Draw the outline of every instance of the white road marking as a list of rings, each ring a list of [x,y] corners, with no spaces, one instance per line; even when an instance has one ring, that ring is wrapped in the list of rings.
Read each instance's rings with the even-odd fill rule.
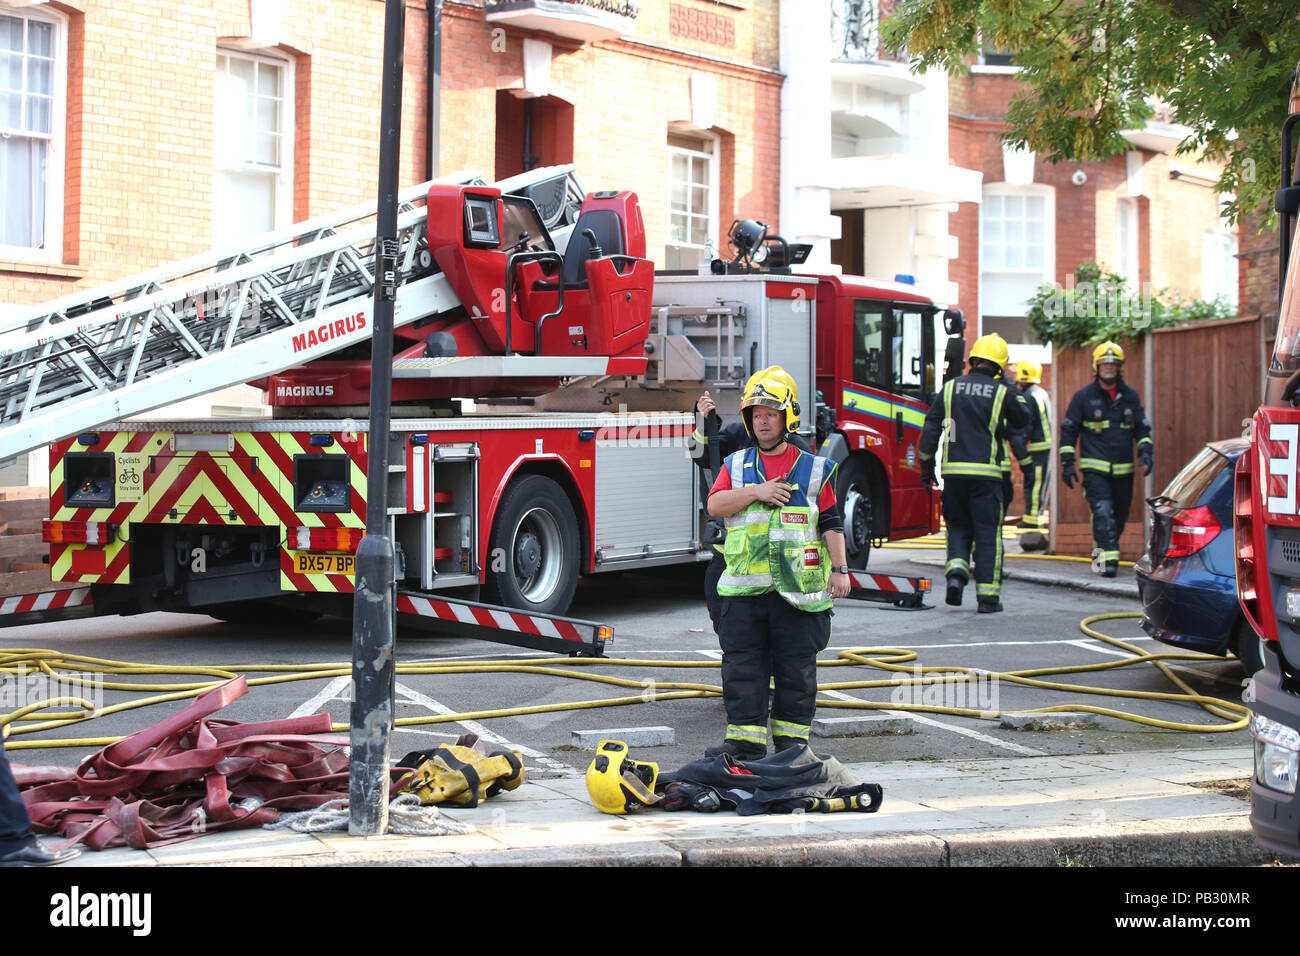
[[[320,692],[297,708],[289,715],[290,719],[306,716],[318,713],[324,704],[331,700],[337,699],[350,703],[351,699],[350,692],[351,676],[339,676],[330,681]]]
[[[1241,685],[1218,675],[1211,675],[1201,670],[1169,661],[1163,663],[1172,670],[1181,672],[1189,676],[1195,677],[1214,683],[1219,683],[1236,688]],[[1077,640],[1069,642],[1075,646],[1098,653],[1121,657],[1131,657],[1132,655],[1120,649],[1092,643],[1088,640]],[[1177,652],[1171,647],[1170,652]]]
[[[908,717],[919,723],[956,733],[1004,749],[1027,756],[1047,756],[1046,752],[1001,740],[995,737],[962,727],[945,723],[923,714],[907,712],[889,711],[881,710],[880,713],[892,716]],[[819,694],[850,702],[861,700],[839,691],[819,691]]]
[[[563,776],[575,776],[577,771],[563,763],[525,746],[512,743],[476,721],[464,720],[457,722],[464,728],[484,740],[516,751],[525,756],[532,758],[536,763],[544,768],[558,773]],[[440,715],[453,715],[455,711],[435,700],[401,683],[396,683],[396,694],[409,702],[416,704]]]

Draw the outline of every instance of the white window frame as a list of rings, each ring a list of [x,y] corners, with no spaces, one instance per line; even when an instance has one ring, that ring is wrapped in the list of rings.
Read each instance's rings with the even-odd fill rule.
[[[1114,271],[1124,277],[1130,290],[1136,292],[1140,290],[1141,281],[1140,274],[1139,247],[1140,220],[1137,199],[1132,197],[1118,197],[1116,205],[1116,259]]]
[[[1044,184],[1015,185],[1003,182],[984,184],[978,220],[979,280],[979,332],[984,335],[984,316],[1001,317],[1003,312],[989,313],[987,309],[986,277],[993,275],[1022,276],[1035,278],[1035,286],[1052,283],[1055,278],[1055,241],[1056,237],[1055,188]],[[1042,240],[1043,260],[1041,267],[991,267],[985,259],[985,203],[989,198],[1009,196],[1043,198],[1043,236]],[[1029,307],[1025,305],[1019,314],[1025,314]]]
[[[0,1],[0,13],[23,20],[33,20],[51,24],[54,28],[53,44],[54,58],[51,118],[51,132],[48,138],[47,159],[45,170],[44,247],[36,247],[0,244],[0,259],[12,261],[46,264],[57,264],[63,261],[64,218],[66,201],[64,193],[65,183],[68,50],[67,45],[67,19],[48,8],[15,7]],[[0,135],[29,134],[0,125]]]
[[[711,152],[687,149],[679,146],[667,145],[667,177],[668,188],[665,198],[665,263],[668,263],[669,249],[688,250],[697,250],[706,257],[712,249],[712,255],[716,257],[722,254],[714,246],[718,236],[721,151],[721,138],[715,134],[692,127],[669,127],[669,134],[687,136],[710,143]],[[708,165],[708,184],[706,241],[704,245],[688,242],[672,242],[670,238],[673,212],[672,195],[673,180],[672,163],[674,156],[684,156],[689,160],[702,157]],[[688,217],[700,217],[687,209]]]
[[[274,196],[271,227],[272,232],[286,227],[292,223],[294,174],[294,143],[296,130],[295,89],[295,63],[291,58],[263,50],[251,51],[222,45],[215,50],[214,82],[219,82],[219,72],[222,68],[220,58],[237,59],[272,65],[280,69],[283,80],[279,129],[280,160],[274,176]],[[271,170],[265,165],[243,160],[234,164],[222,164],[219,146],[214,141],[213,164],[214,175],[226,172],[252,172],[265,173]],[[214,189],[213,222],[215,227],[219,213],[216,194]],[[221,135],[220,118],[214,115],[214,136]]]
[[[1238,282],[1238,240],[1236,234],[1226,229],[1206,230],[1202,235],[1201,299],[1210,300],[1220,297],[1227,301],[1235,310],[1238,306],[1239,289]]]

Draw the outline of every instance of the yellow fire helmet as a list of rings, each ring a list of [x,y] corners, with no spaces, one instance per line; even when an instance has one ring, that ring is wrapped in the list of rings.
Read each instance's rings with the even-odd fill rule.
[[[1017,381],[1021,384],[1037,384],[1041,382],[1042,369],[1042,365],[1026,359],[1020,361],[1017,365],[1018,374]]]
[[[773,365],[754,373],[747,381],[742,395],[748,395],[753,387],[760,382],[771,378],[784,384],[788,389],[792,401],[796,422],[801,413],[797,385],[793,377],[782,367],[778,365]]]
[[[757,405],[768,407],[785,412],[787,433],[797,430],[799,420],[796,408],[789,387],[776,378],[769,378],[753,384],[747,388],[741,402],[741,413],[748,435],[754,436],[752,424],[752,408]]]
[[[594,806],[603,813],[622,815],[660,802],[662,798],[654,792],[659,769],[656,763],[634,761],[629,757],[627,745],[621,741],[605,740],[599,743],[595,757],[586,774],[586,787]]]
[[[1124,352],[1118,344],[1112,341],[1106,341],[1097,346],[1093,351],[1092,367],[1095,374],[1101,362],[1116,362],[1122,364],[1125,360]]]
[[[968,356],[972,359],[983,359],[996,364],[999,370],[1005,368],[1008,358],[1008,349],[1007,344],[999,334],[991,333],[976,340]]]

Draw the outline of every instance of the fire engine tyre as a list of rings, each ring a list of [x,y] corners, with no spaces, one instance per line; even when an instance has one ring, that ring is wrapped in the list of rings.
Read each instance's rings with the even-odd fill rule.
[[[488,568],[483,594],[485,602],[532,612],[560,614],[567,610],[575,592],[579,574],[579,536],[576,516],[569,498],[552,479],[532,474],[513,482],[503,496],[495,517],[489,541]]]
[[[1252,676],[1264,667],[1263,641],[1246,619],[1241,616],[1234,630],[1232,645],[1233,653],[1237,656],[1241,663],[1246,676]]]
[[[872,507],[871,492],[867,467],[861,458],[853,455],[839,468],[836,492],[844,522],[845,541],[848,567],[865,570],[870,555],[872,531]]]

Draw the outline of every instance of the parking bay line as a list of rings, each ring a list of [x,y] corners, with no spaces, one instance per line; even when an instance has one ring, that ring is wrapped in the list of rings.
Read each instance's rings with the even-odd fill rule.
[[[511,742],[490,730],[477,721],[464,720],[457,723],[484,740],[517,751],[522,755],[532,758],[541,766],[562,776],[574,776],[578,772],[567,765],[531,748]],[[396,683],[395,689],[398,696],[440,715],[451,715],[457,712],[439,702],[401,683]]]
[[[957,733],[1025,756],[1047,756],[1047,752],[1005,741],[970,729],[949,724],[918,713],[880,710],[879,712],[888,716],[908,717],[918,723]],[[860,699],[838,691],[818,691],[821,694],[848,702],[860,702]]]
[[[570,767],[528,747],[514,744],[475,721],[460,721],[460,725],[484,740],[516,751],[535,760],[540,765],[563,776],[572,776],[577,773]],[[325,702],[336,699],[350,702],[350,695],[345,694],[351,682],[351,676],[341,676],[333,679],[318,693],[293,711],[290,719],[317,713]],[[437,701],[401,683],[395,683],[396,696],[441,715],[452,715],[454,711]],[[395,731],[404,731],[408,728],[394,728]],[[458,735],[445,734],[453,739]],[[419,733],[430,733],[427,731],[411,731]]]
[[[1197,669],[1167,661],[1162,661],[1166,666],[1173,670],[1204,680],[1208,680],[1212,683],[1219,683],[1236,688],[1242,686],[1218,675],[1208,675]],[[1075,646],[1098,653],[1121,657],[1131,657],[1132,655],[1121,650],[1104,647],[1089,643],[1086,638],[1068,642]],[[1211,659],[1207,659],[1207,662],[1216,662]]]

